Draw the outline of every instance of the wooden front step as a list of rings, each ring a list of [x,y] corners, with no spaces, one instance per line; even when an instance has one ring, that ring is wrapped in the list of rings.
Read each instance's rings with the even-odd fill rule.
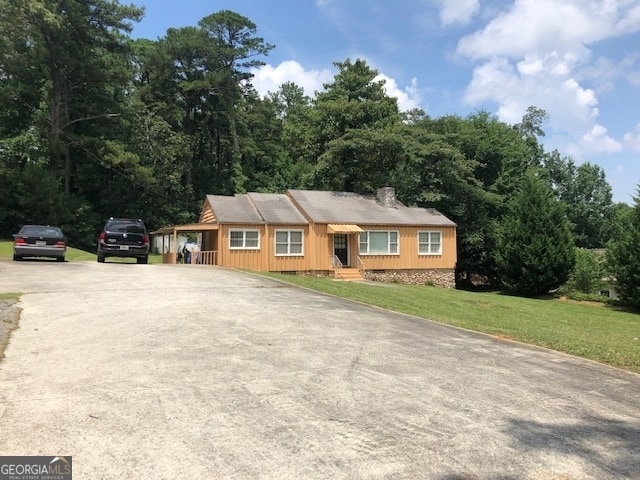
[[[356,268],[341,268],[335,270],[335,277],[337,280],[348,281],[363,281],[364,279],[360,271]]]

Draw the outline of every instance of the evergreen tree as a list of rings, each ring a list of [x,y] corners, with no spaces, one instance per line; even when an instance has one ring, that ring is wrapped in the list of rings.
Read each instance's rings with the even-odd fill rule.
[[[507,205],[507,211],[498,229],[496,261],[502,280],[506,287],[515,292],[528,295],[543,294],[559,287],[567,281],[575,263],[575,251],[572,234],[561,203],[556,200],[550,187],[531,172],[525,177],[521,188]]]
[[[630,215],[625,217],[625,224],[619,230],[616,238],[607,246],[607,262],[614,280],[614,284],[620,299],[640,309],[640,186],[637,196],[634,197],[635,205]]]
[[[1,44],[0,67],[3,79],[11,79],[15,88],[21,89],[17,84],[27,85],[40,95],[22,95],[21,100],[33,102],[29,106],[34,127],[42,130],[42,151],[46,150],[49,171],[53,179],[63,176],[66,194],[72,193],[72,180],[75,156],[81,156],[84,150],[74,151],[72,146],[81,145],[86,148],[86,137],[97,138],[102,136],[86,131],[87,125],[115,116],[129,76],[127,39],[133,23],[141,18],[144,9],[105,0],[14,0],[0,0],[0,37],[13,39]]]
[[[354,62],[348,61],[334,63],[340,72],[335,75],[333,83],[324,85],[325,91],[318,94],[314,104],[314,126],[318,155],[314,181],[315,188],[361,192],[372,192],[387,183],[389,174],[395,166],[402,152],[402,141],[395,128],[401,121],[396,99],[388,96],[384,88],[385,80],[377,80],[378,71],[370,68],[365,61],[359,59]]]

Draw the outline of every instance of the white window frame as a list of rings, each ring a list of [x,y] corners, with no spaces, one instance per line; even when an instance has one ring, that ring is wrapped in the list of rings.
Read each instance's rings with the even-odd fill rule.
[[[441,256],[443,249],[443,236],[441,231],[435,230],[424,230],[422,231],[418,231],[417,239],[418,247],[418,254],[421,256]],[[433,234],[438,234],[439,238],[439,242],[435,242],[431,239]],[[421,234],[426,234],[428,238],[426,242],[421,242]],[[437,244],[439,244],[439,249],[433,252],[432,247]],[[422,245],[427,247],[427,251],[423,252],[421,249]]]
[[[400,254],[400,235],[398,230],[371,230],[360,233],[358,240],[359,253],[362,255],[393,255],[395,256]],[[387,252],[370,252],[370,233],[381,234],[387,234]],[[391,241],[391,234],[395,234],[395,243]],[[391,251],[392,242],[396,246],[395,251]],[[366,236],[366,241],[363,242],[363,235]],[[367,245],[363,252],[362,245]]]
[[[260,231],[257,229],[245,229],[235,228],[229,230],[228,245],[230,250],[260,250]],[[236,233],[238,232],[242,232],[242,246],[232,246],[232,233]],[[257,246],[247,246],[247,232],[256,233],[257,235]]]
[[[276,229],[274,233],[274,250],[275,256],[281,257],[288,256],[304,256],[304,230],[300,229]],[[299,243],[301,251],[292,253],[291,250],[292,244],[294,244],[291,239],[291,233],[299,233],[301,238]],[[278,233],[283,233],[283,232],[287,234],[287,239],[286,243],[278,242]],[[278,245],[287,245],[287,253],[278,253]],[[299,242],[295,242],[296,246]]]

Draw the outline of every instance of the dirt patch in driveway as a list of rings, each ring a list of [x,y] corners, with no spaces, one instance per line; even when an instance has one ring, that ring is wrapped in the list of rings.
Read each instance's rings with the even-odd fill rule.
[[[0,300],[0,362],[4,357],[4,352],[11,336],[11,332],[17,328],[19,324],[20,313],[21,309],[16,306],[18,300]]]

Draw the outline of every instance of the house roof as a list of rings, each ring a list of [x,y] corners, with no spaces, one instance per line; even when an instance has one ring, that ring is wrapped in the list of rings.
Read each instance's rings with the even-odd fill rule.
[[[263,219],[268,224],[308,224],[308,222],[299,210],[295,206],[289,197],[284,194],[258,193],[249,193],[247,194]]]
[[[234,195],[236,196],[214,195],[207,195],[207,199],[218,223],[235,223],[258,224],[263,223],[263,219],[249,198],[246,194]]]
[[[315,223],[374,225],[441,226],[455,226],[456,224],[436,210],[417,207],[407,207],[396,200],[392,206],[385,206],[378,202],[374,195],[369,196],[348,192],[338,192],[295,190],[289,190],[288,193],[294,201],[305,213],[308,219]]]
[[[233,196],[217,195],[207,195],[207,200],[213,212],[217,223],[268,224],[276,225],[281,224],[304,225],[310,222],[332,224],[334,231],[341,230],[348,226],[357,228],[357,225],[395,225],[418,226],[455,226],[455,223],[434,209],[415,207],[408,207],[397,201],[393,201],[389,207],[379,202],[374,195],[364,195],[348,192],[338,192],[295,190],[290,190],[285,194],[259,193],[237,194]]]
[[[294,205],[289,197],[284,194],[258,193],[249,193],[247,194],[237,194],[233,196],[215,195],[207,195],[207,199],[218,223],[271,224],[284,224],[305,225],[309,222]]]

